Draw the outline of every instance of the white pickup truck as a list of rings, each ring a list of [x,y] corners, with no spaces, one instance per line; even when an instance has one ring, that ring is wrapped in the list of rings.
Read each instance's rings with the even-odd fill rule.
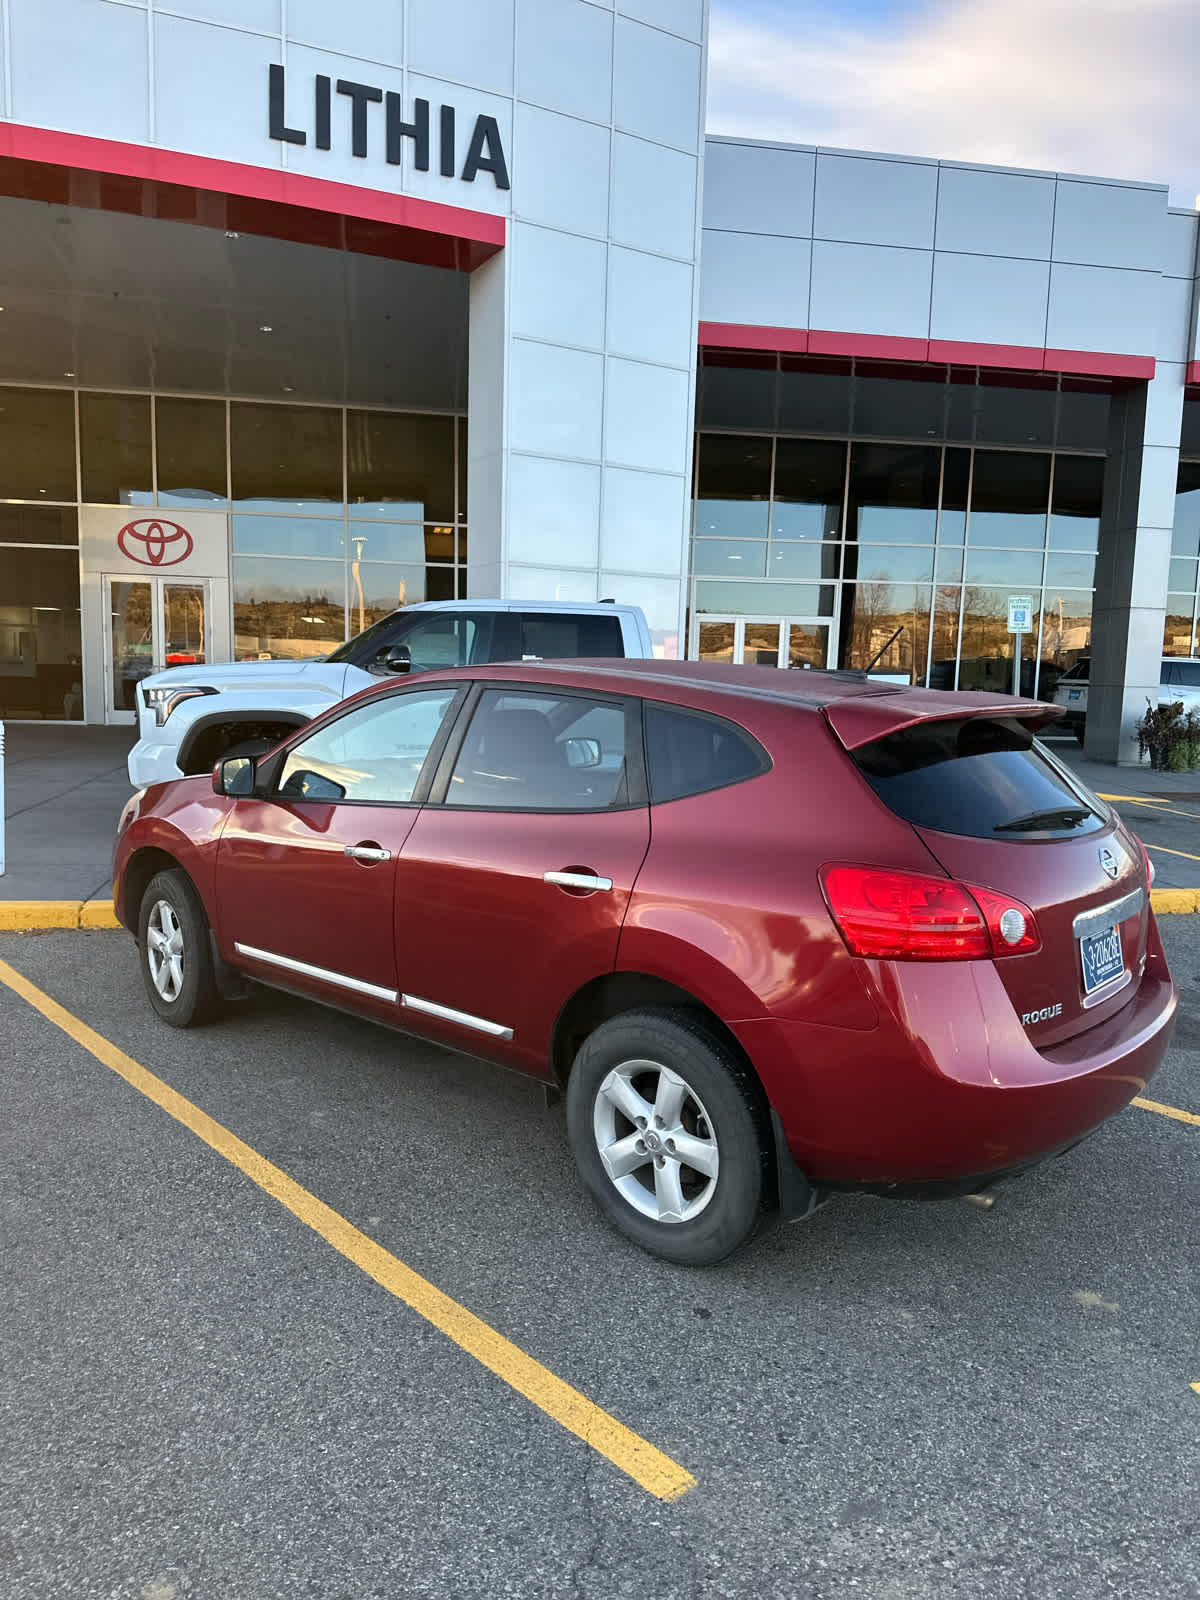
[[[653,655],[648,626],[641,608],[613,603],[561,603],[506,600],[453,600],[415,603],[382,618],[326,657],[295,661],[257,661],[171,668],[142,679],[137,690],[139,738],[128,756],[128,776],[136,788],[210,770],[223,755],[264,750],[335,703],[382,677],[455,665],[518,660],[611,657],[644,658]]]

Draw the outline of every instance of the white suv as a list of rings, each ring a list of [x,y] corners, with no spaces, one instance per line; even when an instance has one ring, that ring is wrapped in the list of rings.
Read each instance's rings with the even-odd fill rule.
[[[1091,658],[1085,657],[1073,664],[1057,681],[1052,697],[1052,702],[1066,708],[1065,723],[1082,745],[1085,731]],[[1161,668],[1159,704],[1181,702],[1186,710],[1200,710],[1200,658],[1163,657]]]
[[[647,621],[639,607],[611,603],[558,603],[505,600],[456,600],[417,603],[389,614],[327,656],[303,661],[258,661],[172,668],[142,679],[137,688],[139,738],[128,756],[128,774],[136,788],[210,770],[220,756],[264,750],[338,701],[384,676],[474,663],[553,658],[644,658],[653,655]]]

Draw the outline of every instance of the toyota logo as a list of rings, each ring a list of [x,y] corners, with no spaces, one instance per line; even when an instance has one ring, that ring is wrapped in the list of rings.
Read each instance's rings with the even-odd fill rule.
[[[192,553],[194,542],[190,533],[179,524],[154,518],[131,521],[118,532],[117,541],[120,550],[132,561],[152,567],[172,566],[183,562]]]

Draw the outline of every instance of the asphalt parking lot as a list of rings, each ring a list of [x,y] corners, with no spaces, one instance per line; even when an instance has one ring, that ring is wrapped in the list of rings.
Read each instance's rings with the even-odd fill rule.
[[[1132,1107],[1078,1151],[1007,1188],[994,1210],[843,1198],[808,1223],[766,1233],[739,1259],[703,1273],[649,1259],[608,1231],[583,1196],[566,1151],[561,1108],[546,1109],[538,1085],[286,997],[261,991],[212,1027],[180,1035],[152,1019],[126,935],[76,932],[0,936],[0,960],[349,1223],[508,1341],[491,1371],[21,996],[0,969],[5,1114],[0,1120],[0,1595],[6,1600],[251,1600],[424,1596],[869,1597],[1189,1596],[1200,1594],[1200,1325],[1197,1291],[1200,1125]],[[1184,1004],[1174,1048],[1147,1094],[1169,1106],[1200,1113],[1200,917],[1161,921]],[[559,1381],[584,1397],[572,1431],[543,1407]],[[633,1432],[625,1467],[603,1452],[607,1416]],[[520,1381],[520,1352],[542,1365]]]

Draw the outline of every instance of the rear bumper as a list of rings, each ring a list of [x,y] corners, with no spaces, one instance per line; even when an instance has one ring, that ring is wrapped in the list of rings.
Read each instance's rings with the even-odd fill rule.
[[[1153,923],[1145,972],[1130,1002],[1106,1021],[1051,1049],[1039,1050],[1015,1014],[992,962],[878,964],[880,1024],[874,1031],[858,1032],[806,1023],[755,1021],[735,1025],[735,1031],[758,1069],[796,1164],[814,1185],[898,1194],[971,1192],[1065,1150],[1109,1119],[1145,1088],[1168,1048],[1178,1001]]]

